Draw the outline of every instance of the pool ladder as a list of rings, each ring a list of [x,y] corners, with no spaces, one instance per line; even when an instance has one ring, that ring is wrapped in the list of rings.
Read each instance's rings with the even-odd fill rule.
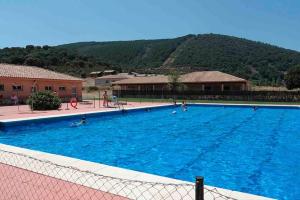
[[[124,105],[119,103],[117,104],[119,109],[120,110],[124,110]]]
[[[117,104],[119,110],[124,110],[124,105],[118,101],[118,100],[117,98],[115,104]]]

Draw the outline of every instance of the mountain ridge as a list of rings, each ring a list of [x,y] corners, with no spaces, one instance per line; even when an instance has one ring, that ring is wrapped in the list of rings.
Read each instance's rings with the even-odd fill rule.
[[[269,44],[231,36],[216,34],[202,34],[194,35],[190,34],[185,36],[175,38],[143,40],[117,41],[95,42],[95,41],[72,43],[55,46],[47,48],[30,46],[25,48],[8,48],[0,49],[0,62],[31,65],[36,64],[41,67],[47,68],[77,76],[85,76],[93,70],[100,70],[113,68],[123,72],[134,71],[144,73],[167,73],[172,70],[176,70],[183,73],[200,70],[216,70],[242,77],[250,80],[259,85],[281,85],[284,74],[290,67],[300,64],[300,52],[293,50],[283,48]],[[52,61],[57,59],[57,63]]]

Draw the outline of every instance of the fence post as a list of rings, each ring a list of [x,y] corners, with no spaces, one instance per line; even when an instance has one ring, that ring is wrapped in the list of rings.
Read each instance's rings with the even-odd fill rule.
[[[32,97],[31,106],[31,110],[33,113],[34,110],[34,106],[33,108],[34,104],[34,101]],[[18,112],[19,110],[19,103],[18,105]]]
[[[99,89],[99,110],[101,106],[101,93]]]
[[[96,107],[95,102],[95,96],[94,98],[94,102],[93,100],[94,105],[94,109]]]
[[[67,99],[66,101],[67,105],[67,108],[64,110],[70,110],[68,106],[69,102],[68,103],[68,99],[66,98],[64,99]]]
[[[200,176],[196,176],[195,189],[195,200],[204,200],[204,178]]]

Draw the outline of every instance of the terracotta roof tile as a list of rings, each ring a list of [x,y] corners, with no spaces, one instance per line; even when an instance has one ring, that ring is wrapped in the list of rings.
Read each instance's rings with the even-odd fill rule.
[[[185,83],[202,83],[207,82],[205,83],[212,82],[246,82],[246,80],[235,76],[217,71],[201,71],[197,72],[194,72],[183,75],[180,78],[180,82]],[[158,84],[160,83],[165,84],[169,82],[169,80],[168,76],[162,75],[156,75],[158,76],[142,77],[136,77],[128,79],[126,79],[114,82],[113,85],[124,84],[154,84],[152,83]]]
[[[154,83],[158,84],[160,83],[165,84],[163,83],[168,83],[168,76],[160,75],[156,75],[158,76],[141,77],[136,77],[128,79],[126,79],[114,82],[113,84],[115,85],[120,84],[150,84]]]
[[[245,82],[246,80],[232,75],[217,71],[202,71],[198,72],[194,72],[186,74],[182,76],[181,81],[185,83],[189,83],[208,82]]]
[[[133,78],[134,76],[133,75],[123,74],[118,74],[114,75],[110,75],[102,76],[95,79],[122,79]]]
[[[67,80],[82,81],[82,79],[68,75],[60,73],[37,67],[29,66],[14,65],[8,64],[1,64],[0,62],[0,77],[22,78],[38,79],[42,79],[61,80]]]

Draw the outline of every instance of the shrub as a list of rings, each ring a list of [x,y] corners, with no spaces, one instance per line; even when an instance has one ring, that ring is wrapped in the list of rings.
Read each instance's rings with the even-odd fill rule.
[[[33,110],[54,110],[58,109],[61,105],[61,99],[57,96],[51,92],[39,92],[32,94],[27,101],[27,103],[31,108]]]
[[[97,91],[100,89],[96,86],[89,86],[88,88],[87,86],[87,91],[88,93],[96,91]]]

